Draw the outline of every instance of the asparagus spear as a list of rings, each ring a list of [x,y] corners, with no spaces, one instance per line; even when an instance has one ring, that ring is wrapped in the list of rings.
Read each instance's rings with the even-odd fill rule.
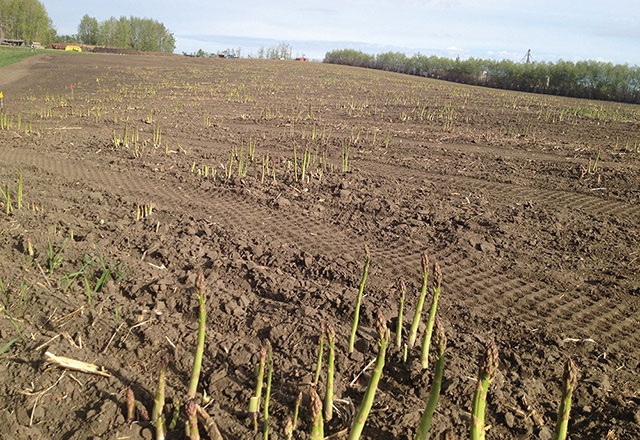
[[[197,417],[197,413],[195,400],[189,400],[186,410],[188,418],[189,428],[189,436],[190,440],[200,440]]]
[[[373,403],[378,384],[381,377],[385,362],[385,358],[387,342],[389,337],[385,318],[379,310],[378,312],[376,326],[378,331],[379,343],[379,350],[373,372],[364,395],[363,400],[350,428],[348,440],[358,440],[360,437]]]
[[[284,426],[284,430],[285,436],[287,440],[292,440],[293,438],[293,425],[292,416],[288,415],[285,421]]]
[[[327,373],[326,390],[324,406],[324,413],[326,421],[328,422],[332,419],[333,411],[333,395],[334,387],[335,365],[335,332],[330,323],[327,323],[326,330],[329,347],[327,366]]]
[[[157,421],[158,417],[161,413],[164,405],[165,379],[166,369],[168,365],[168,357],[164,356],[161,361],[161,366],[158,383],[158,389],[154,401],[154,405],[152,409],[152,413],[151,420],[154,424]]]
[[[310,440],[324,440],[324,433],[322,411],[322,402],[320,398],[314,388],[310,388],[311,410],[312,418],[311,429],[311,433]]]
[[[562,399],[559,410],[557,419],[556,428],[553,436],[553,440],[565,440],[567,435],[567,431],[570,414],[572,394],[577,382],[577,376],[578,372],[575,363],[569,358],[566,363],[565,366],[562,383]]]
[[[255,395],[250,398],[249,405],[249,411],[252,415],[254,424],[254,432],[257,432],[258,428],[257,420],[262,392],[264,377],[265,366],[267,357],[267,352],[265,346],[261,344],[260,353],[260,359],[258,368],[257,381],[256,386]]]
[[[498,368],[498,352],[497,348],[493,343],[487,346],[485,354],[478,373],[478,380],[473,402],[471,427],[470,436],[471,440],[485,440],[485,435],[484,425],[486,402],[486,398],[490,382],[493,378]]]
[[[417,333],[426,296],[427,291],[428,277],[428,270],[429,260],[428,256],[425,251],[422,256],[423,281],[421,290],[409,334],[409,347],[413,347],[414,344],[417,337]]]
[[[268,440],[269,434],[269,405],[271,390],[271,386],[273,370],[273,358],[271,346],[268,340],[266,341],[267,349],[267,381],[265,398],[264,409],[264,440]]]
[[[199,324],[196,351],[195,354],[193,367],[187,398],[190,400],[195,398],[200,374],[201,370],[205,339],[206,320],[205,291],[206,286],[204,276],[202,270],[199,270],[196,278],[195,285],[198,292],[199,306]]]
[[[319,337],[318,350],[316,369],[313,385],[317,385],[318,383],[322,367],[323,352],[324,334],[325,333],[321,333]]]
[[[131,422],[134,420],[135,402],[135,396],[133,390],[129,387],[126,392],[127,414],[127,422]]]
[[[442,275],[440,268],[437,262],[433,264],[434,272],[435,284],[433,288],[433,293],[432,302],[428,317],[426,331],[421,350],[421,364],[423,369],[428,368],[428,357],[434,323],[440,291],[441,291]]]
[[[435,371],[426,408],[421,418],[419,426],[414,440],[426,440],[432,423],[432,418],[436,408],[440,393],[443,375],[444,365],[444,357],[446,346],[446,337],[442,326],[437,317],[435,318],[436,344],[438,352],[438,359],[436,363]]]
[[[167,356],[162,357],[160,373],[158,383],[158,389],[154,401],[154,405],[152,409],[152,422],[156,427],[156,439],[163,440],[165,435],[164,428],[164,421],[163,410],[165,403],[165,378],[167,366],[169,361]]]
[[[354,348],[355,342],[356,333],[358,325],[360,309],[365,284],[368,273],[370,262],[369,248],[365,245],[365,263],[362,277],[356,302],[354,317],[349,344],[349,353],[352,353]]]
[[[302,400],[303,395],[302,391],[300,391],[297,398],[294,411],[293,420],[293,430],[295,430],[297,426],[297,425],[299,410]]]
[[[399,308],[397,321],[396,334],[396,344],[399,349],[402,344],[402,335],[403,315],[404,303],[406,290],[406,286],[403,280],[400,280],[400,286],[401,294],[399,304]]]

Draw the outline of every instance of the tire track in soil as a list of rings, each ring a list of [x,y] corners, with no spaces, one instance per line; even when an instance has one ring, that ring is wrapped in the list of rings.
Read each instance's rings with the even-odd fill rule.
[[[566,337],[593,338],[599,343],[604,342],[609,343],[610,350],[637,349],[640,345],[640,319],[631,311],[633,307],[616,298],[607,298],[594,301],[582,294],[572,298],[566,295],[549,291],[543,283],[531,282],[468,266],[474,264],[466,260],[459,260],[448,264],[441,264],[444,276],[449,279],[446,290],[458,291],[456,298],[468,307],[492,308],[505,317],[511,317],[526,323],[533,328],[551,328]],[[454,176],[369,161],[370,167],[363,170],[365,174],[381,175],[428,180],[432,183],[443,183],[468,188],[483,189],[493,193],[506,194],[514,201],[536,200],[558,210],[579,210],[594,215],[611,215],[640,222],[640,206],[600,198],[567,191],[547,190],[494,182],[462,176]]]
[[[575,296],[551,292],[541,283],[515,278],[477,267],[474,262],[448,247],[430,255],[442,265],[447,295],[443,295],[443,302],[474,309],[479,309],[517,320],[533,328],[545,327],[557,331],[565,337],[592,338],[598,343],[610,343],[610,349],[623,350],[640,348],[640,333],[638,320],[624,304],[614,298],[594,301],[583,295]],[[62,160],[15,149],[0,152],[0,161],[33,166],[71,180],[91,182],[134,199],[151,199],[160,208],[193,209],[193,216],[210,217],[221,225],[232,228],[242,225],[251,234],[313,253],[321,253],[330,258],[362,248],[364,242],[356,236],[349,236],[338,227],[320,223],[316,219],[279,211],[272,212],[241,198],[227,190],[218,190],[215,195],[198,192],[197,188],[186,190],[174,187],[160,180],[130,176],[97,168],[93,164]],[[448,176],[391,166],[376,164],[374,168],[390,170],[401,177],[436,177],[432,180],[460,185],[467,183],[477,187],[502,191],[512,196],[552,202],[563,209],[590,209],[595,205],[603,208],[597,212],[628,216],[639,215],[635,207],[591,197],[557,191],[540,191],[511,185],[491,183],[472,178]],[[414,276],[419,272],[421,252],[417,252],[415,243],[399,243],[394,246],[371,248],[372,258],[386,263],[379,269],[395,276]]]
[[[556,331],[564,338],[593,339],[598,343],[609,343],[609,351],[621,351],[640,348],[640,323],[629,305],[616,298],[606,298],[595,301],[583,294],[566,293],[562,294],[549,291],[544,284],[510,277],[474,267],[461,270],[455,266],[455,274],[446,285],[446,291],[465,292],[454,299],[466,308],[476,308],[484,310],[491,310],[506,318],[513,318],[525,323],[533,329],[544,328]],[[443,267],[443,272],[446,276],[447,272]]]
[[[490,181],[469,177],[443,174],[433,171],[421,170],[408,167],[381,163],[365,159],[362,163],[366,166],[364,173],[391,175],[397,178],[405,178],[422,179],[437,183],[449,184],[456,187],[471,188],[475,190],[483,190],[493,194],[507,195],[514,202],[520,202],[535,201],[557,210],[578,210],[593,215],[610,215],[640,223],[640,205],[605,199],[576,192],[553,190]]]

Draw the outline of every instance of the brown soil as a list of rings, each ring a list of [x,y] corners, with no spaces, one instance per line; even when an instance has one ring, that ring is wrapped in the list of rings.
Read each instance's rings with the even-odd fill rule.
[[[0,205],[0,278],[3,283],[0,346],[17,336],[16,325],[24,336],[0,356],[0,438],[11,439],[153,438],[150,424],[125,422],[125,389],[131,386],[141,402],[151,410],[161,356],[169,355],[168,402],[185,397],[196,339],[198,302],[193,286],[197,270],[203,267],[207,282],[207,335],[199,398],[210,397],[209,409],[226,439],[253,438],[246,411],[253,388],[260,341],[268,338],[273,346],[272,439],[283,438],[281,427],[300,390],[307,391],[315,364],[318,336],[327,321],[337,330],[336,396],[359,405],[369,371],[350,387],[353,378],[376,356],[373,318],[380,309],[395,330],[399,277],[408,283],[405,330],[413,315],[421,281],[420,255],[424,251],[443,268],[444,280],[438,311],[448,338],[444,384],[433,428],[436,433],[450,427],[466,438],[478,364],[485,342],[498,344],[501,364],[488,396],[487,439],[552,438],[564,361],[571,356],[580,370],[569,426],[571,439],[601,439],[612,429],[621,440],[640,436],[640,275],[640,107],[483,89],[377,71],[310,63],[139,56],[43,54],[0,70],[0,84],[11,129],[0,130],[0,185],[9,186],[15,209],[19,170],[24,177],[24,207],[5,216],[6,201]],[[433,368],[421,372],[417,346],[404,364],[393,345],[364,435],[371,439],[412,439],[428,393]],[[367,243],[372,253],[355,353],[346,355],[349,331]],[[103,366],[112,378],[62,370],[45,364],[45,351]],[[236,159],[231,179],[225,176],[233,147],[243,151],[255,141],[255,161],[240,178]],[[92,290],[104,272],[101,261],[115,269],[89,303],[83,277],[67,277],[83,268]],[[49,270],[48,242],[57,253],[71,234],[59,265]],[[308,181],[300,182],[302,156],[307,145],[312,154]],[[296,438],[307,438],[309,414],[305,402]],[[262,159],[268,153],[276,174],[261,181]],[[136,221],[136,204],[153,202],[150,216]],[[341,150],[350,145],[349,172],[341,173]],[[126,134],[139,133],[138,147],[121,145]],[[343,428],[347,422],[339,417],[326,428],[328,435]],[[168,438],[184,438],[182,422]],[[154,127],[161,129],[162,140],[154,147]],[[30,258],[26,239],[30,238],[36,255]],[[597,168],[589,169],[600,150]]]

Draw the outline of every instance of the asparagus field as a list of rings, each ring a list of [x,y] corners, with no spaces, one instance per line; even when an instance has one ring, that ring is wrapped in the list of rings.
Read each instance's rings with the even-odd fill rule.
[[[494,90],[362,68],[303,62],[235,59],[199,59],[177,56],[42,53],[0,70],[0,438],[14,439],[428,439],[638,439],[640,433],[640,106]]]

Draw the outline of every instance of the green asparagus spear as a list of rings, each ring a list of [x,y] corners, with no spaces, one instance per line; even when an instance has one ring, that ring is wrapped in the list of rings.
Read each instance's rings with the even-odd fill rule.
[[[434,323],[440,291],[441,291],[442,275],[440,268],[437,262],[433,264],[434,272],[435,284],[433,288],[433,293],[432,302],[427,322],[425,337],[423,341],[421,352],[421,364],[423,369],[428,369],[428,358]]]
[[[349,353],[352,353],[354,348],[356,333],[358,325],[360,309],[365,284],[368,273],[370,262],[369,248],[365,245],[365,263],[364,267],[363,274],[359,288],[354,314],[354,318],[352,326],[351,334],[349,342]]]
[[[335,331],[329,322],[326,326],[326,331],[329,347],[327,366],[326,395],[325,393],[324,411],[325,419],[328,423],[332,419],[333,413],[333,394],[334,388],[335,366]]]
[[[421,290],[409,334],[409,339],[408,344],[410,348],[414,346],[417,336],[418,328],[420,321],[425,299],[426,298],[428,279],[428,271],[429,259],[426,251],[422,256],[423,281]]]
[[[436,316],[435,320],[436,342],[438,357],[436,364],[434,376],[426,408],[421,418],[419,427],[414,440],[426,440],[432,423],[432,418],[436,408],[440,393],[443,375],[444,365],[444,357],[446,346],[446,339],[443,327]]]
[[[379,350],[374,369],[369,382],[362,402],[350,428],[348,440],[358,440],[360,437],[373,403],[378,384],[381,377],[385,362],[386,348],[389,335],[387,329],[386,320],[379,310],[376,321],[376,326],[378,331],[379,343]]]
[[[195,398],[200,374],[201,370],[205,339],[206,321],[205,292],[206,285],[202,270],[199,270],[196,278],[195,285],[198,292],[199,308],[199,324],[196,351],[195,354],[193,367],[187,397],[190,400]]]
[[[313,387],[310,389],[311,409],[312,418],[311,429],[311,433],[310,440],[324,440],[324,432],[322,412],[322,401]]]
[[[569,358],[565,365],[562,384],[562,399],[559,410],[557,419],[556,428],[554,433],[553,440],[565,440],[567,435],[567,431],[570,414],[572,394],[577,382],[577,377],[578,373],[577,368],[573,361]]]
[[[489,386],[498,368],[498,352],[497,348],[493,343],[487,346],[485,354],[478,373],[478,380],[473,402],[471,426],[470,436],[471,440],[485,440],[485,435],[484,422],[485,418],[486,398]]]

